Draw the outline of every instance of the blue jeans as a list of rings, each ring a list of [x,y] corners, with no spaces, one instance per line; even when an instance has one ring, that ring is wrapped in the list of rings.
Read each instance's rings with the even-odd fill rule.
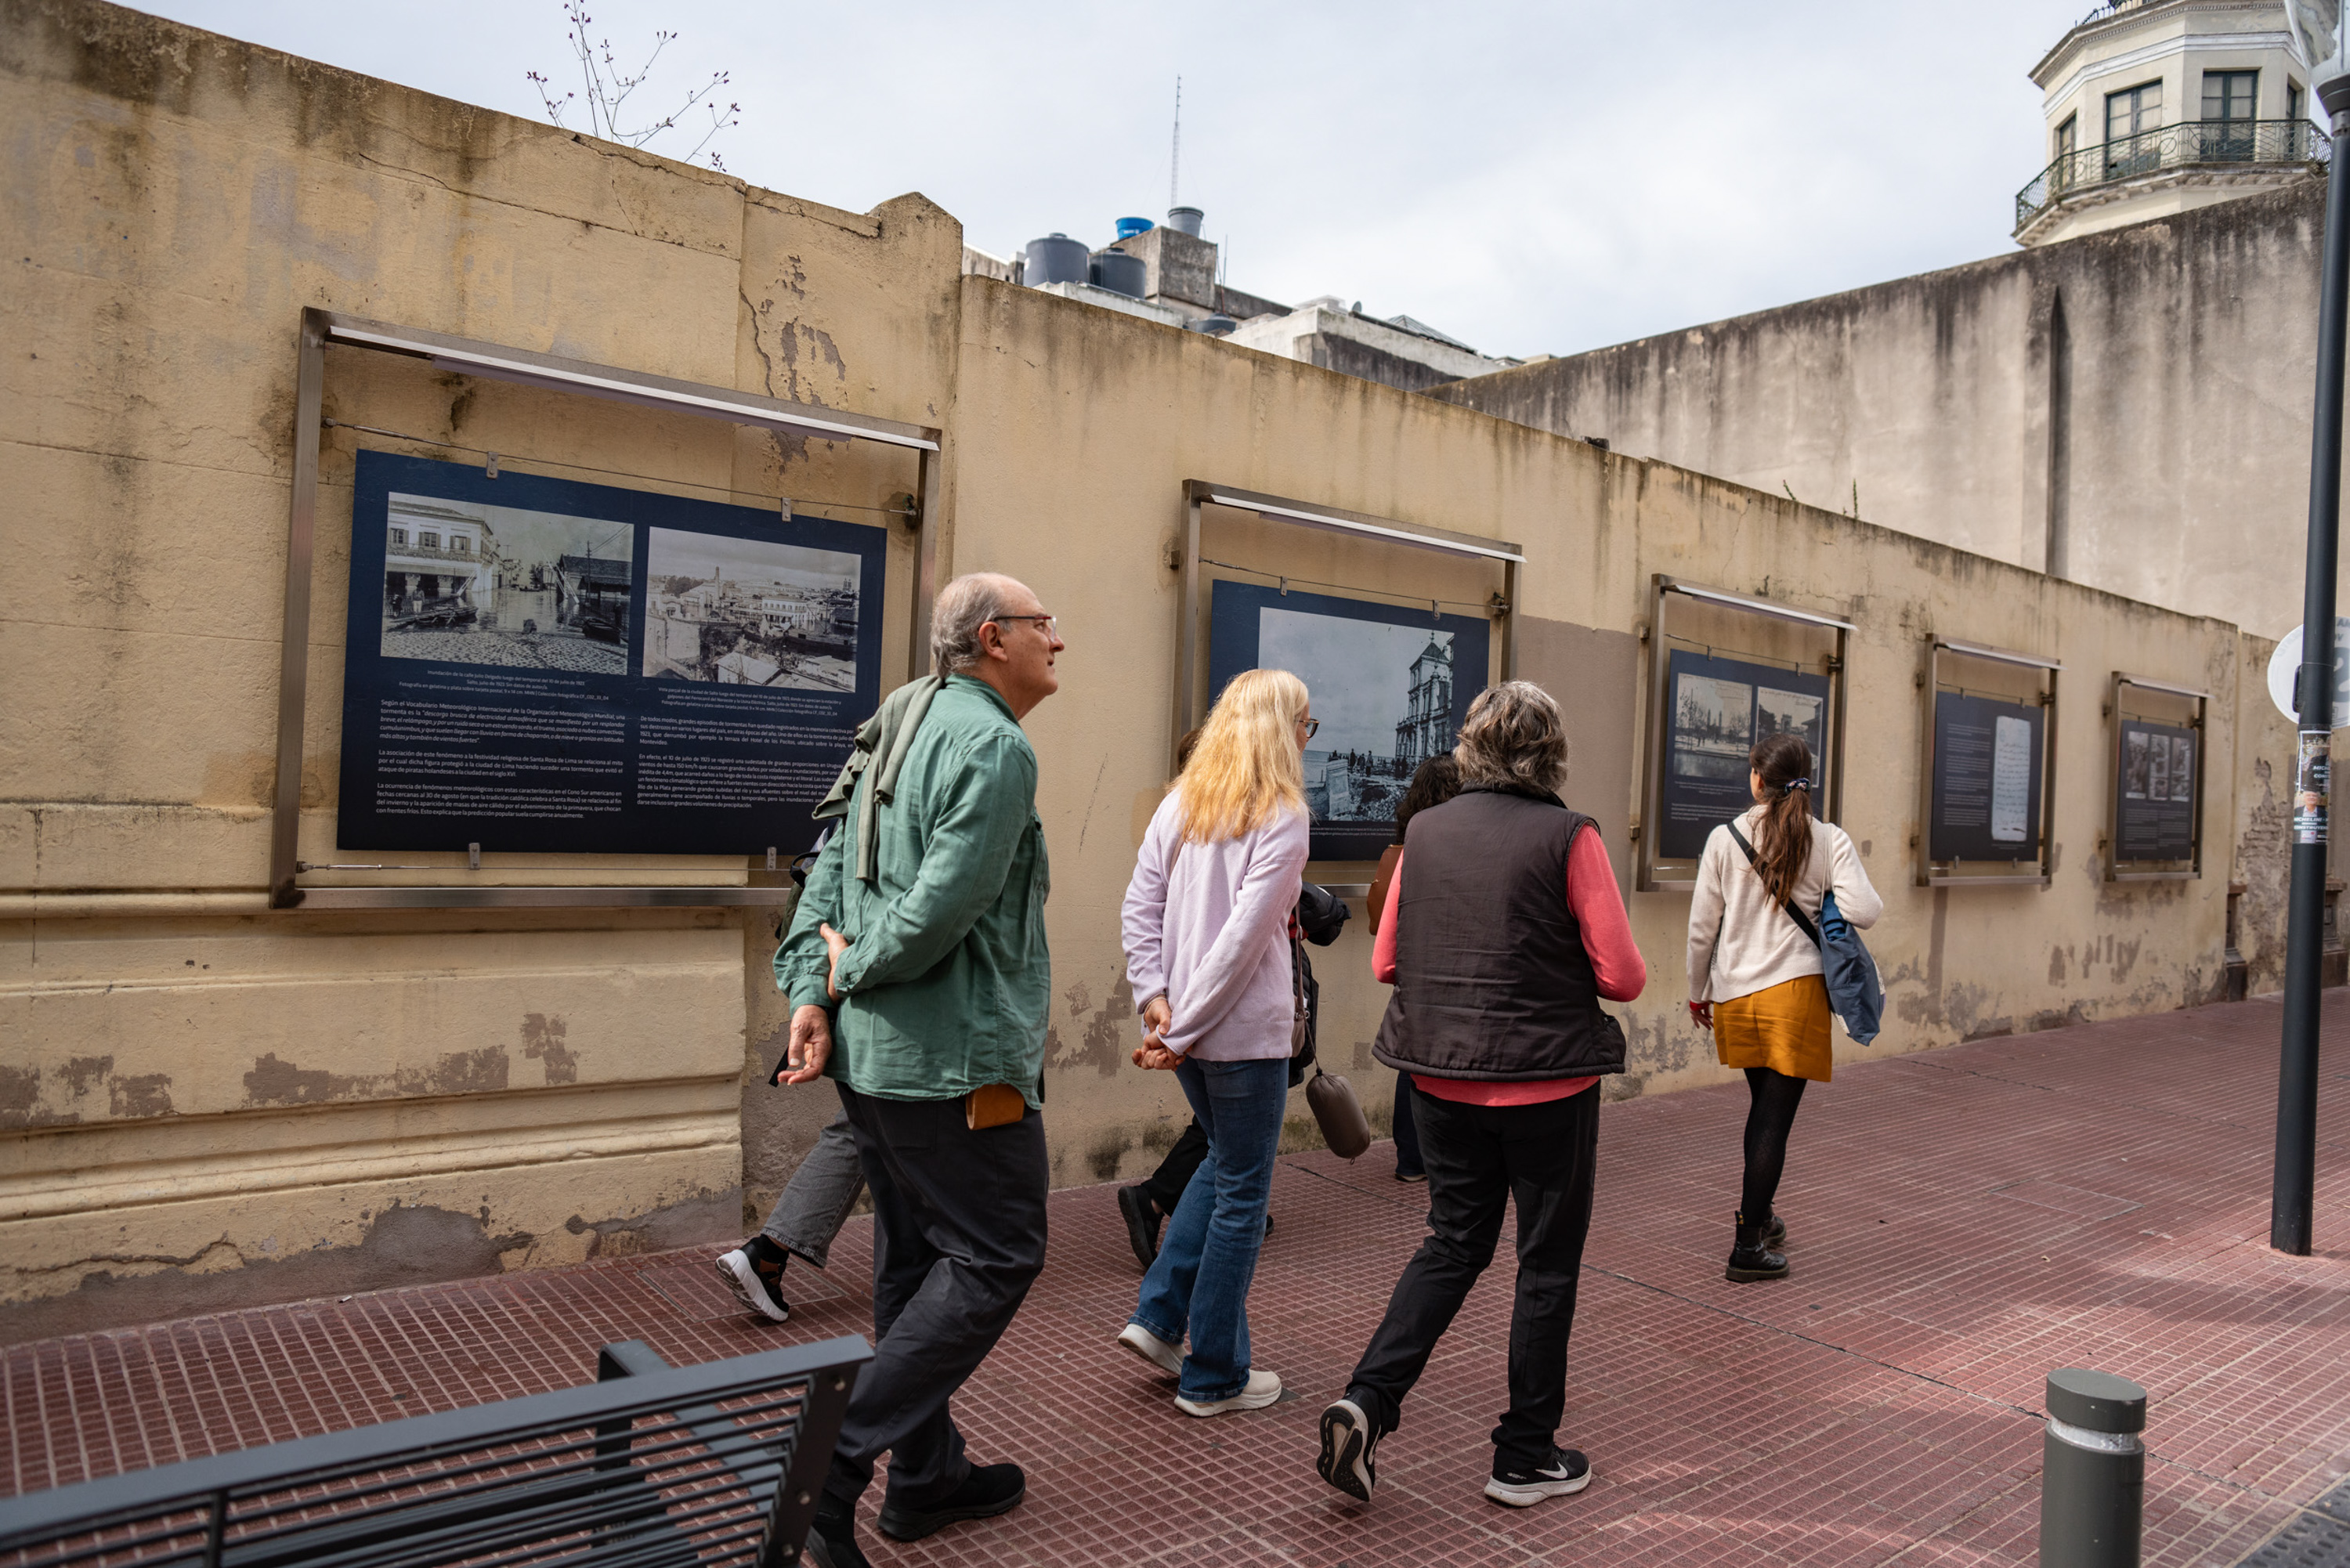
[[[1181,1344],[1188,1329],[1191,1340],[1178,1387],[1182,1397],[1205,1402],[1233,1397],[1247,1385],[1251,1363],[1245,1302],[1261,1246],[1272,1168],[1283,1126],[1289,1062],[1276,1058],[1237,1062],[1181,1062],[1176,1075],[1208,1140],[1209,1152],[1187,1186],[1141,1288],[1132,1322],[1170,1344]]]

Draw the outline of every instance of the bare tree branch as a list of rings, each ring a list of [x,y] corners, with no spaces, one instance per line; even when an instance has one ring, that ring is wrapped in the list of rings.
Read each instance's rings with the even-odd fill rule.
[[[641,149],[677,127],[679,119],[699,107],[709,116],[709,127],[684,157],[693,161],[719,134],[739,123],[740,102],[706,102],[731,81],[730,72],[716,71],[666,115],[631,129],[623,127],[622,111],[629,98],[649,80],[661,54],[681,35],[664,29],[656,31],[651,51],[633,74],[621,70],[609,40],[593,41],[589,30],[594,22],[582,0],[561,0],[563,15],[569,26],[566,37],[580,73],[582,88],[554,95],[552,78],[536,70],[525,71],[554,125],[564,126],[566,113],[584,93],[589,134]],[[725,171],[721,155],[713,150],[709,160],[713,168]]]

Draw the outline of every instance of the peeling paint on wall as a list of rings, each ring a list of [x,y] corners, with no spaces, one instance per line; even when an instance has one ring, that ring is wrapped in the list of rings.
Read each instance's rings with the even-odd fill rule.
[[[317,1104],[353,1099],[502,1091],[508,1087],[509,1057],[502,1046],[446,1054],[430,1069],[400,1069],[381,1075],[338,1075],[324,1069],[305,1069],[268,1053],[255,1060],[254,1069],[244,1075],[248,1106]]]

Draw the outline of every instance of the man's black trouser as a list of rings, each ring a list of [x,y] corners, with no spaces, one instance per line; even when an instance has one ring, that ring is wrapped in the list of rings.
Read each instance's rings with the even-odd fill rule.
[[[892,1501],[914,1510],[933,1506],[962,1483],[971,1469],[948,1401],[984,1359],[1011,1322],[1045,1261],[1049,1168],[1041,1113],[1032,1109],[1021,1121],[975,1132],[968,1128],[963,1100],[899,1101],[858,1095],[842,1084],[838,1092],[855,1134],[875,1212],[874,1253],[875,1355],[856,1381],[826,1487],[827,1498],[851,1506],[869,1484],[879,1454],[891,1454],[889,1490]]]
[[[1208,1136],[1195,1116],[1150,1177],[1140,1185],[1162,1215],[1173,1215],[1193,1174],[1204,1161],[1208,1151]]]
[[[1493,1256],[1508,1200],[1517,1204],[1517,1272],[1508,1363],[1509,1407],[1492,1435],[1499,1462],[1516,1468],[1548,1462],[1563,1411],[1566,1351],[1592,1206],[1599,1091],[1596,1085],[1563,1099],[1530,1106],[1489,1107],[1451,1102],[1422,1091],[1414,1103],[1429,1187],[1429,1236],[1403,1272],[1382,1322],[1351,1378],[1349,1391],[1383,1431],[1400,1425],[1400,1406],[1468,1293]]]

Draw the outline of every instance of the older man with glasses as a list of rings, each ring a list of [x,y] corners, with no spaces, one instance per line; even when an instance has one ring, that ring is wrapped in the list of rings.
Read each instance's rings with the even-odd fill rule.
[[[835,1079],[876,1211],[875,1358],[858,1378],[807,1547],[827,1568],[864,1565],[853,1520],[880,1453],[892,1455],[879,1527],[895,1540],[919,1540],[953,1522],[1005,1513],[1025,1496],[1017,1464],[972,1465],[948,1405],[1009,1325],[1045,1259],[1048,1167],[1039,1092],[1051,983],[1043,911],[1050,877],[1035,799],[1038,769],[1019,722],[1057,687],[1055,622],[1026,587],[1004,576],[980,574],[955,578],[938,596],[931,640],[937,673],[884,715],[890,722],[858,741],[873,759],[851,785],[842,825],[819,855],[774,968],[795,1005],[782,1082]]]

